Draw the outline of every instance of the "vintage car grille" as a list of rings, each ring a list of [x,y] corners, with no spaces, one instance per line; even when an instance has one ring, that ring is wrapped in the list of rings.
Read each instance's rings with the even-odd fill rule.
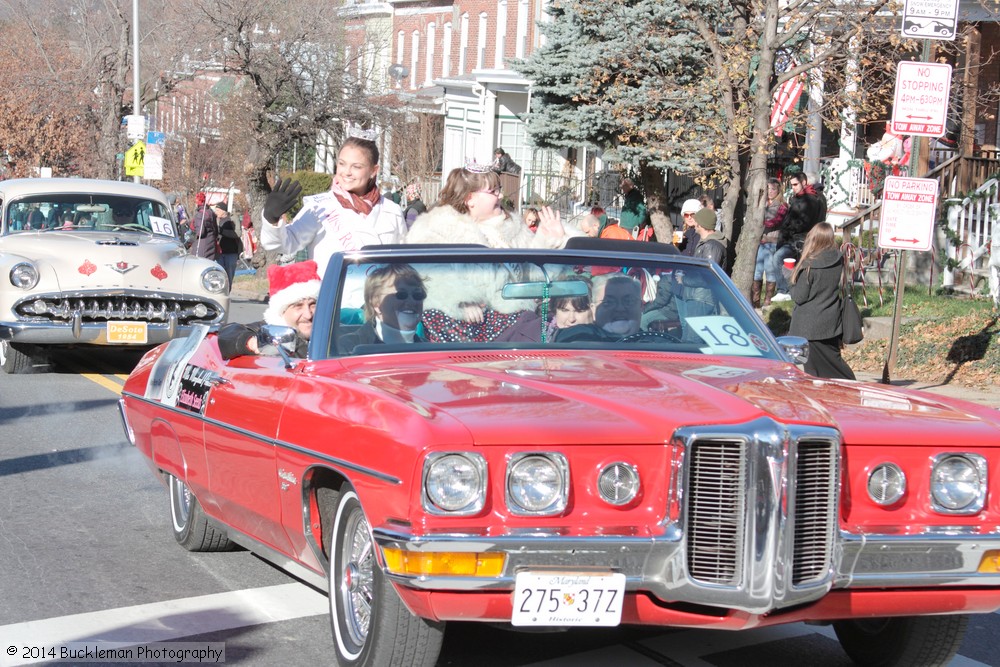
[[[82,323],[114,320],[128,320],[152,322],[168,322],[173,319],[182,324],[214,322],[221,314],[218,305],[208,301],[147,296],[113,295],[64,298],[46,296],[25,300],[16,306],[15,311],[22,320],[36,322],[70,322],[79,319]]]
[[[692,449],[689,489],[687,552],[689,576],[699,581],[724,585],[738,585],[741,575],[740,566],[743,547],[743,519],[745,511],[746,487],[745,442],[740,440],[696,441]]]
[[[756,501],[748,489],[748,469],[747,460],[749,442],[739,439],[721,439],[694,440],[690,454],[687,537],[688,576],[699,582],[725,586],[741,586],[747,521],[747,503]],[[833,528],[836,517],[837,472],[835,443],[828,441],[804,441],[793,443],[795,453],[792,486],[794,490],[793,516],[788,523],[792,528],[792,585],[807,584],[825,578],[831,561]]]
[[[835,520],[837,483],[836,464],[836,448],[828,441],[800,441],[797,445],[795,480],[794,523],[794,543],[792,577],[793,584],[799,585],[823,578],[830,562],[832,546],[832,525]]]

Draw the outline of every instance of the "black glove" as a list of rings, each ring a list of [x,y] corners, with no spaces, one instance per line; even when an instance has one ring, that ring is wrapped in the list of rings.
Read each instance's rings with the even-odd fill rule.
[[[273,224],[277,224],[283,214],[290,210],[301,194],[302,187],[299,183],[287,178],[278,180],[270,193],[266,196],[263,212],[264,219]]]

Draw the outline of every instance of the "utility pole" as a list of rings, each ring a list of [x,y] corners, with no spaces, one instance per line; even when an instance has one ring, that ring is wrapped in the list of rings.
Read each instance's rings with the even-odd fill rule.
[[[133,20],[132,24],[133,58],[133,113],[140,116],[143,116],[141,100],[140,81],[139,50],[139,11],[138,0],[133,0]],[[141,180],[139,176],[133,176],[134,183],[139,183]]]

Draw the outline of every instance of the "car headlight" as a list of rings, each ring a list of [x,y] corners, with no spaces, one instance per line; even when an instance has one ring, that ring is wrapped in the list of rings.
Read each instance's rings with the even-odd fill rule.
[[[877,504],[883,506],[893,505],[903,497],[906,491],[906,477],[901,468],[897,464],[887,462],[879,464],[873,468],[868,477],[868,492],[871,499]]]
[[[222,293],[227,289],[228,283],[228,279],[227,275],[223,269],[219,267],[211,267],[202,272],[201,281],[203,286],[209,293]]]
[[[11,268],[9,276],[10,283],[15,287],[27,290],[34,288],[37,284],[40,277],[37,269],[32,263],[23,262],[17,264]]]
[[[486,476],[487,467],[482,455],[471,453],[451,453],[443,452],[431,454],[425,459],[423,473],[423,508],[432,514],[470,515],[481,511],[485,504]]]
[[[508,465],[506,490],[508,507],[513,515],[547,515],[558,514],[566,508],[568,500],[569,476],[568,462],[563,455],[554,453],[526,453],[513,456]]]
[[[933,507],[936,511],[951,514],[973,514],[978,512],[984,507],[987,484],[987,468],[985,458],[976,454],[946,454],[933,458],[930,488]]]

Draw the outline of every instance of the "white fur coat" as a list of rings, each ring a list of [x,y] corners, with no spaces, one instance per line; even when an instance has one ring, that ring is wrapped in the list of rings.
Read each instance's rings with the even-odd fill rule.
[[[479,223],[449,206],[437,206],[416,219],[404,240],[410,244],[477,244],[495,248],[557,248],[565,245],[566,237],[555,238],[532,233],[517,216],[501,215]],[[424,309],[438,309],[452,317],[459,318],[463,315],[462,304],[478,304],[507,314],[535,307],[534,302],[527,300],[503,300],[499,293],[505,283],[527,280],[520,265],[510,264],[498,268],[494,265],[482,265],[479,271],[472,272],[468,265],[439,266],[430,271],[420,270],[425,279],[428,295]]]

